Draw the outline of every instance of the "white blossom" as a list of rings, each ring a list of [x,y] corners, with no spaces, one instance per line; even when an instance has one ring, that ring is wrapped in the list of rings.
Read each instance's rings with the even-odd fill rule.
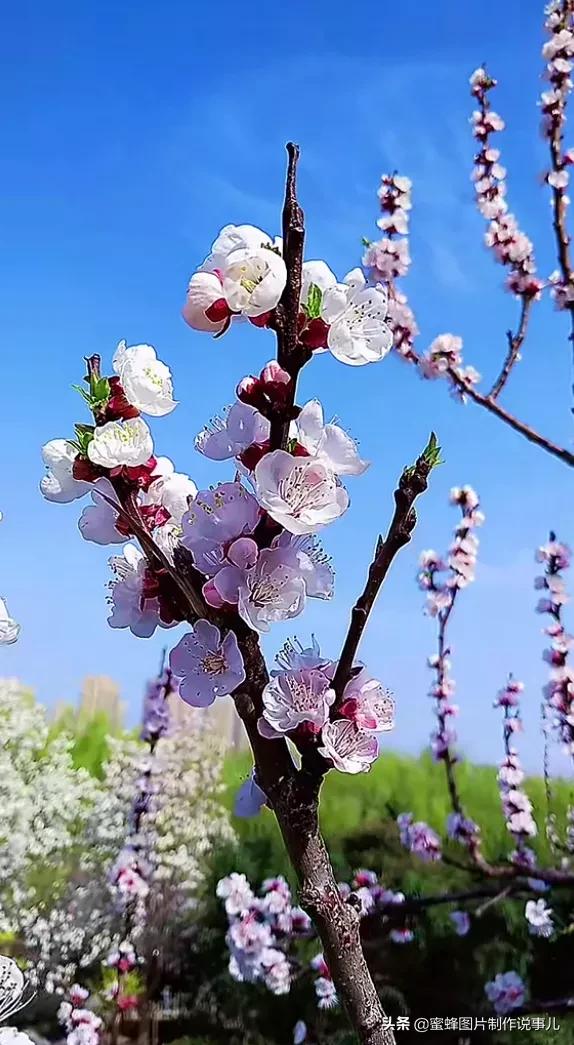
[[[123,339],[118,345],[113,358],[113,367],[120,380],[121,385],[129,402],[142,412],[154,416],[162,416],[171,412],[177,404],[173,398],[172,376],[168,367],[158,359],[154,348],[147,344],[128,346]]]
[[[153,443],[151,433],[146,423],[140,417],[126,420],[110,421],[95,428],[93,438],[88,445],[87,454],[92,463],[108,469],[119,467],[136,467],[147,463],[153,452]]]
[[[0,598],[0,645],[10,645],[17,641],[21,628],[20,624],[18,623],[10,616],[7,605],[4,599]]]
[[[323,728],[321,734],[322,746],[317,750],[327,759],[331,760],[336,768],[342,772],[353,774],[368,771],[378,755],[378,744],[376,738],[371,734],[359,729],[349,720],[340,719],[327,723]]]
[[[246,248],[233,251],[226,258],[221,273],[223,294],[231,311],[250,317],[257,317],[273,309],[277,304],[285,287],[287,275],[285,263],[282,258],[271,249],[264,247],[258,249]]]
[[[360,458],[355,441],[336,423],[324,423],[324,414],[322,404],[317,400],[311,400],[303,406],[297,418],[292,424],[292,431],[298,442],[312,456],[323,462],[335,475],[362,475],[370,464]]]
[[[92,484],[74,479],[72,472],[73,464],[78,452],[71,443],[64,439],[54,439],[45,444],[42,449],[42,459],[48,470],[40,483],[40,488],[43,495],[47,500],[59,503],[69,503],[83,496],[93,488]]]
[[[326,290],[323,295],[321,317],[329,326],[327,345],[329,350],[339,361],[352,365],[362,365],[380,360],[390,351],[393,341],[392,332],[385,322],[388,308],[387,294],[382,286],[367,287],[362,272],[357,269],[346,275],[344,282]]]
[[[259,723],[259,731],[263,736],[276,737],[295,729],[304,722],[312,724],[318,732],[328,719],[329,707],[334,703],[335,693],[325,675],[320,670],[305,669],[298,671],[278,674],[267,683],[262,693],[263,707],[263,716]]]

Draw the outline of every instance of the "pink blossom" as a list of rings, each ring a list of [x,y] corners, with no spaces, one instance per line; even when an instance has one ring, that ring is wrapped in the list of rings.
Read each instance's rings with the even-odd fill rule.
[[[497,974],[493,981],[488,982],[485,986],[485,993],[497,1013],[506,1014],[523,1005],[526,995],[525,985],[518,974],[514,970]]]
[[[342,719],[327,723],[323,728],[321,734],[322,745],[318,750],[323,757],[331,761],[339,771],[352,774],[368,771],[378,755],[378,743],[376,737],[358,728],[350,721]]]
[[[331,688],[329,681],[322,672],[316,669],[304,669],[298,671],[279,674],[266,685],[262,693],[263,707],[263,716],[259,723],[259,731],[265,736],[275,737],[293,731],[303,722],[310,723],[318,733],[325,724],[329,714],[329,707],[334,703],[335,693]]]

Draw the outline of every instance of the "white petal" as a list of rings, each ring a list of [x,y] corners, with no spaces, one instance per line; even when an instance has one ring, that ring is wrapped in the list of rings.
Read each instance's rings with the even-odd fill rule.
[[[211,333],[215,335],[222,332],[228,323],[228,318],[216,321],[209,320],[205,313],[216,301],[220,301],[223,297],[222,287],[219,278],[211,272],[196,272],[191,278],[188,288],[186,302],[182,311],[183,317],[190,327],[194,329]]]
[[[150,430],[144,421],[140,417],[122,421],[111,421],[94,429],[94,437],[88,446],[88,456],[92,463],[108,469],[122,466],[135,467],[145,464],[153,454],[153,443]]]

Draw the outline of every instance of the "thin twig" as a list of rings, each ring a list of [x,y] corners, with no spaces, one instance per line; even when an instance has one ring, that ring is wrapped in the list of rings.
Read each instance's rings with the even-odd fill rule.
[[[528,440],[564,462],[571,467],[574,467],[574,453],[556,444],[522,421],[505,409],[495,400],[479,392],[459,374],[455,368],[450,367],[445,371],[448,376],[464,395],[497,417]],[[416,365],[420,365],[421,359],[415,351],[411,350],[408,357]]]
[[[403,546],[409,542],[416,522],[416,513],[413,506],[417,497],[427,489],[429,473],[437,460],[432,455],[438,451],[432,437],[429,446],[418,458],[414,465],[404,470],[394,495],[395,509],[386,538],[379,537],[374,558],[370,565],[364,589],[353,607],[349,626],[332,684],[337,696],[336,704],[340,702],[345,687],[350,678],[355,657],[366,625],[378,594],[394,558]]]
[[[522,294],[521,299],[521,309],[518,329],[515,334],[511,330],[507,331],[508,350],[501,370],[491,389],[488,398],[495,401],[505,386],[514,366],[519,359],[522,346],[526,336],[531,308],[534,301],[534,296]]]

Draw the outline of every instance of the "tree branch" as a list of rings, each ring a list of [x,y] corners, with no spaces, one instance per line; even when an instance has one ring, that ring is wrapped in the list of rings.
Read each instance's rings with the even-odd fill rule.
[[[528,440],[564,462],[571,467],[574,467],[574,453],[554,443],[550,440],[500,406],[498,402],[489,396],[482,394],[470,384],[452,367],[448,367],[446,373],[453,383],[465,395],[473,401],[497,417]],[[411,350],[408,357],[415,365],[420,365],[421,359],[415,351]]]
[[[287,279],[284,291],[276,310],[277,360],[280,366],[289,373],[292,378],[289,399],[282,414],[271,420],[271,444],[273,448],[285,449],[287,445],[290,420],[295,401],[298,375],[313,353],[298,343],[298,320],[300,303],[305,230],[304,225],[304,215],[297,198],[296,181],[299,147],[290,141],[287,145],[288,165],[282,221],[283,243],[283,256],[287,270]]]
[[[355,657],[366,625],[378,594],[394,558],[403,546],[409,542],[416,522],[416,513],[413,506],[417,496],[426,490],[430,472],[434,464],[438,463],[438,447],[433,433],[427,447],[412,466],[404,469],[394,495],[395,509],[386,538],[379,537],[374,558],[369,568],[366,585],[351,612],[351,620],[333,680],[333,688],[337,696],[335,707],[340,703],[344,689],[350,677]]]
[[[518,329],[514,334],[510,329],[507,333],[508,350],[501,370],[491,389],[488,398],[495,401],[506,384],[513,368],[520,357],[520,351],[526,336],[530,312],[535,298],[531,295],[522,295],[522,302]]]
[[[296,769],[285,739],[267,740],[258,732],[258,721],[263,710],[262,693],[269,678],[257,636],[237,617],[233,624],[245,665],[246,681],[240,692],[233,694],[237,710],[244,724],[253,753],[257,779],[275,815],[299,884],[300,902],[313,920],[322,943],[326,961],[344,1007],[362,1045],[396,1045],[393,1031],[383,1026],[383,1011],[362,950],[359,914],[340,895],[327,850],[319,828],[319,799],[322,776]],[[291,375],[290,400],[284,415],[273,420],[271,426],[271,449],[280,449],[287,445],[289,426],[294,407],[298,374],[312,354],[298,343],[298,319],[301,290],[304,233],[303,214],[296,197],[296,171],[299,149],[291,143],[287,147],[289,157],[283,218],[283,254],[287,269],[286,287],[277,311],[276,327],[279,364]]]

